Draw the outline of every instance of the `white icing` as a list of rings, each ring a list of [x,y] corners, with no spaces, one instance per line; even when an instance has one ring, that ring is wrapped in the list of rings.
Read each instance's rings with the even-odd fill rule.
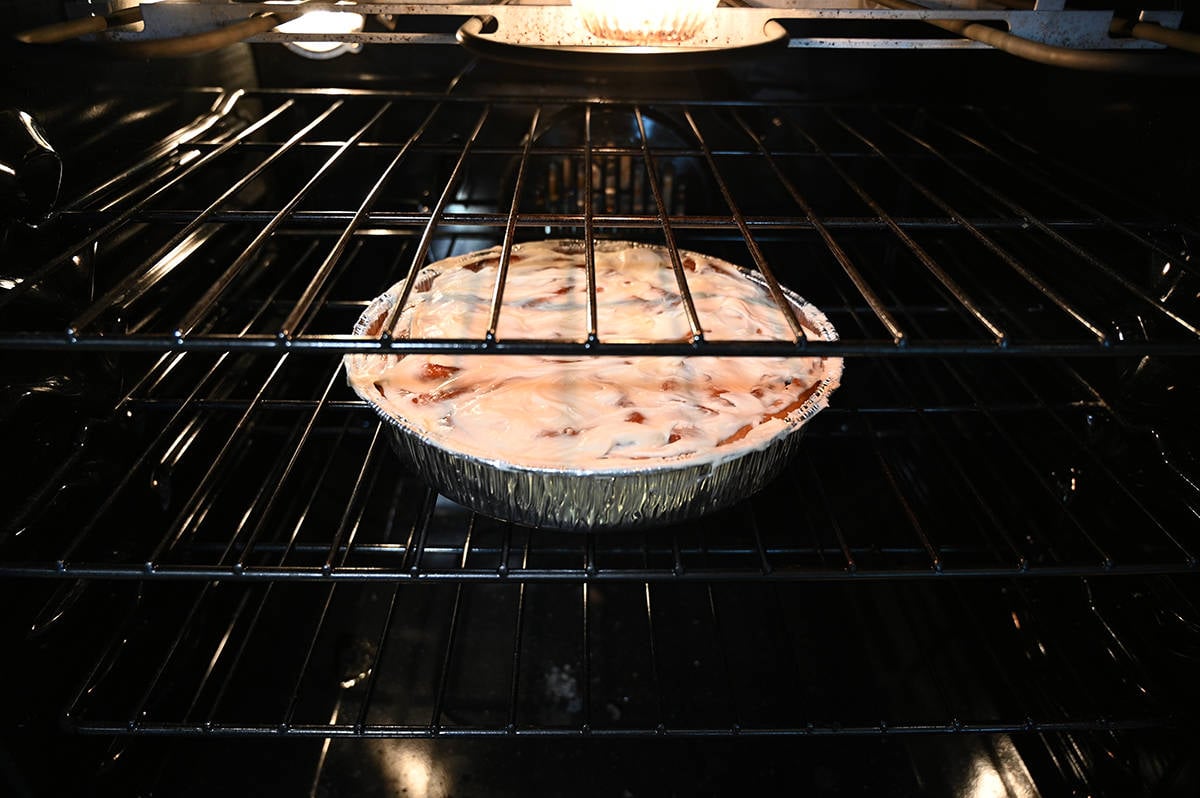
[[[824,403],[840,377],[842,362],[838,358],[572,357],[521,355],[357,355],[346,358],[350,384],[363,397],[441,447],[490,461],[530,467],[599,470],[638,468],[683,460],[718,459],[766,444]],[[604,242],[595,256],[599,339],[606,342],[690,341],[690,331],[668,255],[659,249]],[[497,339],[585,340],[587,295],[583,254],[569,243],[549,241],[514,246],[497,331]],[[394,332],[397,337],[482,339],[488,326],[499,248],[428,266],[419,276]],[[683,252],[688,286],[707,340],[792,340],[789,325],[766,289],[726,262]],[[833,338],[832,329],[814,307],[795,307],[808,337]],[[378,319],[373,320],[362,329],[378,336]],[[388,292],[396,299],[403,285]]]

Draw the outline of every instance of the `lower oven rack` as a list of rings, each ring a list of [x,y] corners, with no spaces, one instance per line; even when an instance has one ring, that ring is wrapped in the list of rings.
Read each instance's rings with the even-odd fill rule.
[[[508,784],[513,754],[560,757],[580,767],[616,745],[621,781],[635,762],[681,767],[702,751],[763,757],[765,772],[737,776],[738,781],[779,779],[779,757],[791,753],[803,780],[824,772],[815,762],[859,762],[872,771],[839,780],[886,787],[912,783],[911,766],[952,790],[983,780],[1102,788],[1112,794],[1179,779],[1191,760],[1187,714],[1196,698],[1188,676],[1196,654],[1194,583],[1165,578],[1113,580],[1043,591],[1049,583],[956,582],[850,586],[758,585],[748,592],[728,585],[502,585],[259,585],[92,582],[84,589],[64,584],[53,609],[70,599],[99,611],[40,617],[35,633],[45,645],[25,658],[27,690],[9,708],[43,700],[63,670],[87,672],[64,701],[66,726],[100,766],[104,784],[201,785],[249,766],[258,779],[310,789],[312,758],[294,752],[322,748],[316,770],[396,772],[374,754],[411,755],[438,768],[457,755],[502,758],[470,768],[489,785]],[[728,784],[728,776],[702,767],[693,774],[672,773],[670,784]],[[65,669],[58,635],[80,644],[81,660]],[[163,747],[183,737],[199,748]],[[1163,626],[1163,612],[1180,614],[1173,626]]]
[[[288,583],[110,586],[119,613],[92,634],[102,640],[66,713],[68,726],[83,733],[121,736],[478,738],[489,737],[726,738],[1097,732],[1111,733],[1180,727],[1196,692],[1178,680],[1187,665],[1164,656],[1161,648],[1194,657],[1195,629],[1150,623],[1165,605],[1195,614],[1195,591],[1164,577],[1129,586],[1113,580],[1044,593],[1037,584],[975,583],[841,586],[757,585],[750,590],[719,584],[667,584],[331,585],[319,589]]]

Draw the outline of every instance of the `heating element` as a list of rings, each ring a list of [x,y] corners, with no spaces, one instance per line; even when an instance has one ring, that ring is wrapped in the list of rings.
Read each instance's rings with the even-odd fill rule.
[[[146,42],[172,37],[193,36],[231,25],[246,27],[245,40],[256,42],[347,42],[401,45],[462,43],[466,45],[523,48],[542,50],[611,50],[628,44],[591,35],[581,23],[579,11],[567,2],[375,2],[331,3],[312,0],[296,4],[214,0],[166,0],[138,5],[130,0],[94,0],[86,10],[92,14],[126,14],[100,30],[114,42]],[[723,3],[694,37],[662,46],[697,51],[777,45],[793,48],[984,48],[989,45],[969,37],[931,36],[926,26],[903,27],[928,20],[978,23],[999,28],[1028,41],[1076,50],[1142,50],[1163,48],[1162,36],[1129,35],[1134,22],[1168,37],[1180,27],[1182,11],[1163,9],[1140,10],[1135,21],[1116,17],[1112,9],[1068,7],[1064,0],[985,2],[974,0],[942,0],[920,3],[847,0],[773,0],[764,3],[739,1]],[[382,18],[382,26],[341,26],[332,14]],[[313,13],[309,23],[295,24],[297,18]],[[129,7],[137,8],[134,22],[129,18]],[[781,23],[794,23],[791,33]]]

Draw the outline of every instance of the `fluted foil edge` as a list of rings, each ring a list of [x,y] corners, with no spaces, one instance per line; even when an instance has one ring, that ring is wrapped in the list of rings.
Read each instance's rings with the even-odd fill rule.
[[[785,418],[789,429],[759,448],[739,451],[729,457],[626,469],[580,470],[525,467],[448,450],[361,394],[387,426],[392,447],[402,461],[447,497],[485,515],[526,525],[573,531],[644,528],[682,522],[725,508],[759,491],[784,468],[797,449],[804,424],[828,405],[828,395],[840,384],[841,369],[830,375],[806,402]],[[390,309],[403,285],[403,281],[369,304],[354,327],[355,335],[365,335],[376,320]],[[816,319],[810,318],[825,340],[837,340],[837,332],[819,310],[788,288],[782,290],[799,311],[815,311]],[[742,269],[748,278],[765,285],[760,274]],[[347,368],[354,358],[370,355],[346,355]],[[472,253],[461,258],[469,259],[481,253]]]

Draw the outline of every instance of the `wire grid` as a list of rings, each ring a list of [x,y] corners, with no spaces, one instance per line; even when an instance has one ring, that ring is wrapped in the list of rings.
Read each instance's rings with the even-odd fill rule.
[[[1195,481],[1168,434],[1112,404],[1110,382],[1076,361],[905,360],[891,355],[1013,353],[1105,355],[1198,351],[1181,303],[1194,267],[1175,257],[1195,231],[1034,153],[973,109],[831,106],[784,102],[624,103],[606,100],[529,102],[420,93],[257,91],[214,96],[213,114],[69,205],[61,223],[89,231],[65,249],[55,249],[0,301],[16,309],[84,265],[96,298],[68,311],[70,334],[21,331],[0,335],[3,347],[125,347],[138,359],[100,417],[48,470],[23,475],[0,537],[0,574],[64,577],[386,580],[815,580],[1191,572],[1196,569]],[[568,537],[510,527],[457,510],[409,475],[395,477],[386,432],[345,389],[333,352],[366,350],[620,353],[888,355],[851,360],[838,399],[807,432],[806,457],[781,488],[706,524],[653,534]],[[650,238],[668,244],[684,299],[689,289],[676,250],[684,243],[757,266],[774,290],[784,283],[823,307],[842,334],[839,342],[737,343],[705,342],[692,313],[692,343],[611,345],[598,339],[594,276],[578,342],[496,341],[500,291],[483,341],[355,341],[343,333],[374,294],[433,259],[493,243],[508,248],[528,234]],[[885,503],[858,522],[846,488],[858,478]],[[97,480],[91,465],[99,451],[120,467]],[[512,560],[525,538],[540,557],[525,566]],[[1030,495],[1042,503],[1033,518],[1009,510]],[[793,525],[785,499],[792,488],[804,499]],[[1064,256],[1076,259],[1069,280],[1057,274]],[[1149,284],[1133,265],[1153,265]],[[296,502],[297,493],[337,501]]]
[[[1051,608],[1037,588],[993,583],[852,587],[762,585],[752,592],[720,585],[467,585],[422,589],[404,584],[303,586],[277,582],[257,586],[172,583],[122,597],[127,613],[110,617],[67,712],[69,725],[85,733],[126,735],[410,737],[563,736],[628,737],[801,736],[1023,732],[1112,731],[1171,726],[1191,700],[1162,643],[1180,631],[1143,623],[1142,615],[1170,605],[1195,618],[1194,600],[1169,581],[1149,589],[1158,596],[1131,603],[1126,588],[1056,587]]]
[[[584,103],[583,143],[539,144],[535,137],[488,138],[501,102],[416,95],[254,92],[263,112],[192,142],[143,187],[134,173],[86,195],[63,219],[87,231],[78,241],[118,250],[144,231],[167,231],[73,316],[67,333],[29,328],[5,333],[4,347],[129,349],[145,359],[132,385],[124,385],[91,437],[35,478],[2,532],[0,574],[128,579],[171,594],[166,602],[133,598],[72,700],[67,719],[79,731],[106,734],[358,736],[733,736],[1109,730],[1170,726],[1178,707],[1170,680],[1125,682],[1155,669],[1136,655],[1158,645],[1113,632],[1101,602],[1068,610],[1044,636],[1021,637],[1054,614],[1031,610],[1039,576],[1195,573],[1194,483],[1152,431],[1114,405],[1086,366],[1057,356],[1196,352],[1189,319],[1117,254],[1135,252],[1177,282],[1188,272],[1170,235],[1194,236],[1176,220],[1132,206],[1108,213],[1092,205],[1122,198],[1048,191],[1067,173],[1049,160],[1014,160],[997,130],[981,140],[955,126],[987,121],[884,110],[734,103],[712,105]],[[855,379],[807,434],[805,457],[776,486],[732,511],[690,526],[640,534],[566,536],[502,524],[447,503],[415,477],[395,472],[384,431],[344,389],[333,354],[362,348],[435,351],[546,351],[539,343],[359,341],[339,335],[375,291],[440,255],[546,232],[664,237],[667,243],[741,247],[749,261],[828,309],[844,339],[825,351],[800,339],[775,347],[729,344],[721,354],[1045,354],[1037,361],[854,359]],[[920,689],[910,705],[863,702],[835,707],[787,692],[809,675],[794,650],[837,651],[830,628],[810,640],[794,626],[811,582],[867,582],[855,596],[881,591],[870,609],[848,600],[836,628],[861,628],[839,697],[850,696],[890,668],[853,684],[865,661],[891,662]],[[586,182],[573,210],[534,210],[492,207],[465,187],[479,159],[498,158],[529,179],[539,157],[640,159],[651,195],[612,211]],[[701,162],[725,210],[670,209],[668,162]],[[786,216],[752,209],[724,161],[766,169],[798,207]],[[603,650],[631,649],[645,666],[634,710],[612,709]],[[321,181],[365,152],[385,163],[343,206]],[[300,188],[283,197],[255,184],[299,152],[313,155],[322,170],[292,174]],[[614,110],[639,128],[634,144],[597,143],[586,123]],[[258,651],[280,637],[276,715],[263,711]],[[988,251],[998,272],[1041,299],[1021,304],[975,273],[970,252]],[[398,105],[418,105],[429,114],[403,139],[368,135]],[[408,163],[435,191],[387,204],[389,176]],[[923,214],[889,211],[873,168],[898,176]],[[688,146],[651,145],[646,119],[667,116],[696,135]],[[84,246],[47,256],[8,301],[52,280]],[[778,253],[807,238],[824,251],[829,270],[792,268]],[[480,657],[505,666],[481,704],[464,684]],[[792,175],[818,163],[841,189],[807,198]],[[704,678],[682,678],[696,642],[679,640],[700,607]],[[204,209],[199,177],[231,153],[250,164],[233,179],[222,169]],[[977,662],[1001,695],[978,697],[954,677]],[[1046,254],[1066,252],[1094,283],[1059,281]],[[441,638],[409,662],[404,647],[429,618]],[[512,637],[475,643],[494,603]],[[1022,598],[1016,604],[981,601],[996,583],[968,577],[1004,578]],[[506,130],[532,130],[556,108],[513,102],[526,116]],[[91,454],[117,455],[117,473],[88,482]],[[570,636],[529,634],[559,606]],[[1085,645],[1056,645],[1081,616],[1093,628]],[[718,353],[704,341],[629,351]],[[396,717],[390,690],[406,690],[399,704],[419,705],[426,718]],[[317,133],[352,106],[359,110],[338,138]],[[902,152],[872,147],[881,129],[913,144]],[[1002,170],[1033,194],[971,178]],[[880,507],[864,509],[846,484],[861,478]],[[564,706],[530,696],[575,681]],[[615,639],[607,612],[645,625]],[[347,619],[361,616],[361,643],[341,644]],[[925,147],[932,128],[960,143],[950,150]],[[287,617],[304,627],[269,633],[263,619]],[[950,607],[958,614],[943,627],[920,613]],[[891,642],[894,628],[913,629],[915,649]],[[768,676],[740,659],[767,651]],[[234,254],[193,270],[206,249]],[[858,215],[817,207],[855,199]],[[909,602],[887,602],[886,591],[912,589]],[[243,189],[275,206],[230,200]],[[584,335],[587,352],[618,351]],[[963,182],[925,184],[938,170]],[[861,254],[886,239],[879,263]],[[1026,207],[1049,192],[1054,210]],[[901,261],[912,283],[889,279]],[[768,646],[782,632],[793,654]],[[767,708],[788,695],[786,718]],[[460,140],[462,116],[480,121]],[[569,652],[538,649],[565,638]],[[434,123],[452,113],[442,139]]]
[[[1185,220],[1106,191],[1058,162],[1031,152],[970,109],[828,106],[799,103],[561,100],[524,101],[415,93],[262,91],[217,100],[227,115],[199,136],[183,136],[67,206],[55,236],[30,249],[27,278],[0,299],[5,306],[82,268],[99,290],[57,330],[21,314],[0,335],[5,348],[89,347],[146,351],[250,350],[604,354],[816,355],[981,354],[1196,354],[1200,324],[1178,283],[1195,278],[1187,256],[1196,232]],[[497,289],[490,330],[479,340],[355,339],[333,311],[370,296],[328,296],[323,289],[346,273],[371,272],[374,281],[350,280],[372,292],[467,244],[501,245],[504,259],[515,241],[546,236],[643,238],[668,245],[693,334],[691,342],[607,343],[596,335],[596,286],[590,272],[588,309],[576,341],[496,340],[494,322],[503,311]],[[837,324],[862,307],[866,325],[850,324],[839,342],[807,341],[797,326],[791,341],[758,343],[705,341],[676,252],[680,245],[706,246],[762,273],[785,314],[781,282],[822,306]],[[240,330],[222,322],[236,296],[274,259],[299,257],[297,243],[316,246],[312,260],[257,324]],[[939,323],[920,328],[900,318],[902,308],[927,307]],[[684,203],[678,172],[691,176]],[[622,189],[632,179],[642,190]]]
[[[163,354],[117,403],[109,422],[92,425],[88,439],[42,469],[31,468],[12,489],[23,497],[0,538],[0,574],[161,580],[184,579],[348,581],[508,581],[581,582],[840,581],[1196,572],[1200,532],[1192,510],[1198,497],[1187,466],[1156,432],[1125,417],[1075,366],[1059,363],[864,361],[837,405],[808,426],[796,464],[760,495],[697,522],[648,531],[575,534],[521,527],[482,516],[445,499],[399,463],[390,449],[388,428],[345,388],[337,359],[315,369],[309,359]],[[104,474],[94,472],[97,457],[108,462]]]

